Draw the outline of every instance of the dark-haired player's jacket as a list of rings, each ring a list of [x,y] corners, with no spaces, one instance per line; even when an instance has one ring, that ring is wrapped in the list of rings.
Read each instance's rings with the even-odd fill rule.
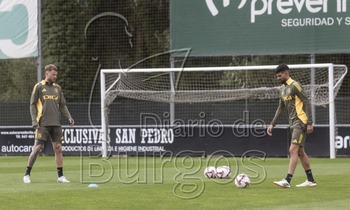
[[[36,84],[33,89],[30,101],[30,110],[32,122],[32,125],[47,126],[61,126],[61,113],[69,119],[71,116],[67,108],[66,103],[61,87],[55,83],[51,84],[47,83],[44,79],[41,82]]]
[[[271,125],[275,126],[277,120],[284,110],[286,110],[288,115],[289,120],[289,124],[292,128],[298,124],[312,124],[311,106],[310,101],[303,90],[301,85],[296,81],[290,78],[286,82],[286,84],[282,85],[281,90],[281,97],[279,101],[279,106],[273,119]]]

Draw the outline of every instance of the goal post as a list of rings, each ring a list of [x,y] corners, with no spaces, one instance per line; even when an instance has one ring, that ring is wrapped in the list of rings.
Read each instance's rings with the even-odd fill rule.
[[[239,66],[217,67],[172,68],[134,69],[102,69],[100,78],[101,86],[101,125],[102,147],[102,156],[107,157],[107,147],[109,143],[108,129],[109,121],[109,107],[116,97],[122,97],[139,100],[172,104],[185,103],[200,103],[230,101],[253,99],[253,100],[260,99],[266,100],[279,98],[280,85],[275,78],[275,69],[277,65],[265,65],[263,66]],[[328,105],[330,158],[336,158],[335,144],[336,126],[335,105],[334,101],[344,78],[347,73],[347,67],[344,65],[337,65],[330,63],[323,64],[300,64],[288,65],[292,73],[292,77],[303,85],[306,92],[311,100],[312,106],[324,106]],[[168,112],[171,114],[170,119],[175,119],[176,112],[174,110],[174,106],[169,106],[171,110]]]

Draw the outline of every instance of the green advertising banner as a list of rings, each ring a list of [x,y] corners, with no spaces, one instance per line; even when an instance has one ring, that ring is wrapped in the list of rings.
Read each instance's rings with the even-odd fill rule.
[[[37,47],[38,43],[38,34],[37,13],[38,9],[37,4],[37,0],[0,0],[0,59],[19,58],[30,57],[34,57],[38,55],[38,51]]]
[[[191,56],[249,55],[284,54],[337,53],[346,53],[350,52],[350,3],[345,0],[171,0],[171,43],[172,49],[191,48]]]

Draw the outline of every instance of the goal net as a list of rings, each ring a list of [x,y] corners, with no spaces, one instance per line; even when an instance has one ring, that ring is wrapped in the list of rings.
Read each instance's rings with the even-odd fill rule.
[[[129,99],[135,103],[139,104],[146,101],[152,104],[170,104],[168,111],[171,120],[182,118],[181,112],[191,115],[191,110],[186,110],[176,111],[176,106],[180,107],[190,103],[192,107],[202,104],[215,103],[230,103],[230,107],[234,107],[233,102],[246,108],[248,103],[250,107],[260,107],[264,103],[268,110],[255,110],[255,117],[264,118],[262,112],[268,112],[268,118],[266,117],[265,122],[269,123],[276,109],[276,105],[271,106],[271,101],[275,102],[280,96],[280,91],[281,84],[275,79],[275,65],[273,66],[253,66],[219,67],[181,68],[149,69],[105,69],[101,71],[101,102],[102,132],[106,135],[106,130],[111,121],[110,117],[111,110],[111,106],[117,97],[123,99]],[[343,80],[347,72],[347,68],[345,65],[323,64],[302,64],[298,65],[289,65],[292,78],[299,82],[303,85],[304,90],[311,100],[315,124],[330,124],[330,144],[334,139],[336,130],[335,125],[336,121],[334,101],[341,86]],[[320,116],[314,116],[318,107],[328,107],[327,113]],[[225,117],[230,116],[230,110],[221,116],[214,116],[226,123]],[[335,156],[334,151],[331,151],[331,156]],[[104,139],[108,140],[107,134]]]

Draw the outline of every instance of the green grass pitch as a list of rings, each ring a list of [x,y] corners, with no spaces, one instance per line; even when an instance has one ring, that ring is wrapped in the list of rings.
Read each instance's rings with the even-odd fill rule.
[[[82,157],[64,157],[64,174],[72,183],[56,183],[57,175],[53,156],[38,158],[31,175],[32,183],[27,185],[22,182],[26,164],[27,157],[13,157],[1,156],[0,161],[0,209],[105,209],[229,209],[350,209],[350,158],[338,158],[333,160],[326,158],[311,158],[312,169],[318,186],[313,188],[296,188],[295,185],[304,182],[306,178],[299,161],[292,183],[292,188],[288,189],[278,188],[271,183],[275,180],[279,180],[285,176],[289,160],[285,158],[237,158],[165,157],[115,157],[107,159]],[[216,164],[217,166],[230,164],[233,175],[240,173],[245,173],[249,175],[252,183],[250,187],[245,189],[239,189],[234,186],[233,179],[208,179],[203,176],[203,171],[206,166]],[[99,188],[88,188],[89,183],[97,183]]]

